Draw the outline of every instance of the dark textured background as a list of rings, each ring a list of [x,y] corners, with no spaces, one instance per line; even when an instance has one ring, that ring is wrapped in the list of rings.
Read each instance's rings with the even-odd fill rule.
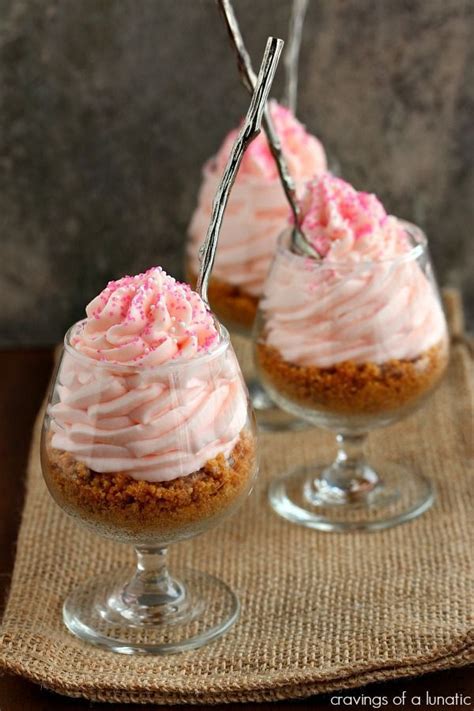
[[[84,304],[111,278],[159,263],[176,275],[180,275],[185,231],[195,200],[201,165],[216,149],[227,130],[237,123],[248,102],[239,84],[225,33],[213,0],[0,0],[0,343],[38,343],[58,340],[69,323],[81,316]],[[474,298],[472,238],[474,189],[472,108],[474,104],[472,22],[474,6],[472,0],[310,0],[303,45],[299,117],[322,139],[330,155],[339,162],[341,172],[360,189],[377,191],[390,211],[417,222],[428,231],[440,282],[462,286],[467,300]],[[234,0],[249,49],[258,65],[268,33],[285,37],[291,0]],[[280,67],[274,93],[281,96],[283,71]]]

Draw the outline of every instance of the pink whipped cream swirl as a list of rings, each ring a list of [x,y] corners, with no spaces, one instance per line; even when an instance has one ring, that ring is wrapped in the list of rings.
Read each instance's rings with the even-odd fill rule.
[[[303,231],[317,251],[328,262],[340,262],[379,261],[405,254],[410,248],[410,242],[403,227],[395,217],[387,214],[382,204],[374,194],[356,191],[349,183],[327,172],[312,179],[307,185],[301,201],[301,222]]]
[[[262,291],[264,280],[274,253],[278,236],[288,223],[288,206],[265,134],[262,132],[250,145],[243,158],[229,201],[220,236],[219,247],[213,274],[220,280],[239,287],[251,295],[258,297]],[[289,110],[272,101],[270,105],[273,118],[291,174],[299,191],[312,176],[326,170],[326,158],[321,143],[306,131]],[[237,128],[227,136],[216,156],[205,165],[198,203],[189,227],[188,257],[191,269],[196,274],[198,270],[198,250],[204,240],[209,223],[213,198],[237,133]]]
[[[347,183],[329,174],[325,174],[309,183],[303,202],[303,230],[323,258],[319,261],[301,258],[281,248],[265,287],[261,307],[265,322],[266,343],[278,349],[285,360],[302,365],[326,367],[345,361],[382,363],[391,359],[413,359],[445,338],[445,322],[436,292],[429,274],[413,255],[414,244],[407,231],[416,230],[388,215],[376,196],[358,192]]]
[[[180,284],[157,268],[135,277],[127,277],[111,284],[87,307],[87,320],[74,327],[61,364],[57,393],[60,400],[50,408],[53,447],[69,452],[91,469],[99,473],[123,472],[138,480],[166,481],[198,471],[206,462],[219,454],[230,455],[247,420],[246,395],[233,351],[223,346],[211,315],[198,295],[186,285]]]
[[[73,337],[72,345],[89,357],[99,360],[138,365],[142,367],[155,366],[176,358],[188,359],[207,351],[218,342],[218,335],[213,318],[200,297],[186,284],[178,282],[158,267],[136,276],[127,276],[109,284],[86,308],[87,318],[83,326]]]

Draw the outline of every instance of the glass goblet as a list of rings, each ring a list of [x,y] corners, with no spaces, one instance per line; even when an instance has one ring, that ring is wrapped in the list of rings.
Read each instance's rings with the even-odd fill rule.
[[[207,573],[185,570],[169,574],[166,556],[168,545],[202,534],[234,512],[249,493],[257,471],[255,425],[245,386],[226,330],[218,325],[220,343],[211,351],[188,360],[180,359],[158,366],[142,368],[95,360],[78,351],[73,344],[84,322],[77,323],[66,334],[63,353],[53,386],[44,422],[41,451],[43,476],[54,499],[64,511],[95,533],[134,546],[136,553],[136,568],[113,571],[94,578],[70,594],[63,606],[63,619],[70,631],[85,641],[122,653],[171,653],[199,647],[226,632],[239,616],[238,598],[225,583]]]
[[[415,226],[400,220],[409,241],[407,252],[395,258],[378,261],[325,262],[296,255],[290,251],[290,229],[281,234],[276,255],[266,283],[257,318],[255,358],[262,382],[275,402],[287,411],[316,425],[337,433],[338,455],[332,463],[319,462],[290,472],[272,483],[269,494],[271,505],[282,516],[296,523],[321,530],[382,529],[419,516],[433,501],[432,485],[423,475],[403,465],[381,459],[378,468],[370,466],[363,453],[368,431],[393,423],[417,409],[439,383],[448,363],[448,340],[446,324],[428,252],[426,236]]]

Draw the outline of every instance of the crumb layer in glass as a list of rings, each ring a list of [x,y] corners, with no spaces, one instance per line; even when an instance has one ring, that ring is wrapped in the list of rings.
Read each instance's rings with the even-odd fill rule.
[[[410,360],[402,360],[392,359],[380,364],[371,362],[359,363],[350,360],[338,363],[331,367],[304,366],[285,361],[277,349],[264,343],[257,343],[257,356],[259,365],[265,378],[283,395],[300,406],[341,414],[378,414],[408,406],[430,391],[439,381],[445,370],[448,358],[447,343],[442,341]]]
[[[104,474],[93,471],[66,451],[54,449],[49,441],[46,448],[45,471],[48,483],[56,498],[70,512],[93,523],[112,528],[118,528],[131,535],[147,533],[170,533],[219,515],[247,490],[255,469],[255,440],[249,432],[243,432],[228,458],[221,454],[210,460],[197,472],[165,482],[150,482],[136,480],[122,472]]]
[[[243,290],[238,286],[221,280],[212,275],[208,287],[209,301],[214,311],[220,320],[229,325],[230,327],[235,326],[247,331],[251,330],[256,316],[258,304],[258,297],[254,296]],[[188,273],[188,281],[194,289],[197,282],[197,278],[193,273]]]

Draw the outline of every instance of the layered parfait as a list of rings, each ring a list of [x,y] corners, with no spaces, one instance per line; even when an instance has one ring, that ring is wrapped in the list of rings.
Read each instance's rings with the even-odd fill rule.
[[[56,388],[44,429],[43,466],[48,486],[62,508],[103,532],[126,539],[158,536],[161,541],[194,534],[214,518],[225,514],[249,489],[255,469],[255,443],[249,423],[246,391],[226,332],[220,328],[198,294],[187,285],[177,282],[158,267],[139,275],[112,282],[87,306],[85,320],[75,325],[67,335]]]
[[[278,236],[287,223],[288,206],[266,135],[262,132],[249,146],[244,156],[231,194],[220,234],[219,251],[217,255],[209,291],[211,305],[218,316],[232,328],[248,334],[254,321],[265,278],[274,253]],[[308,180],[326,169],[326,158],[321,143],[305,129],[289,110],[272,101],[270,107],[272,118],[297,191],[301,191]],[[202,183],[198,198],[198,203],[188,229],[187,265],[189,281],[195,283],[199,268],[199,249],[205,239],[212,209],[212,201],[238,131],[237,128],[227,136],[215,157],[204,166]]]
[[[446,367],[448,356],[448,341],[444,317],[430,268],[425,237],[419,228],[389,215],[375,195],[357,191],[345,181],[326,173],[309,182],[302,201],[302,230],[321,258],[317,259],[294,254],[291,250],[290,230],[283,234],[260,304],[260,321],[256,358],[262,379],[277,402],[298,414],[304,414],[318,424],[342,426],[358,418],[364,426],[374,420],[388,423],[416,405],[439,381]]]

